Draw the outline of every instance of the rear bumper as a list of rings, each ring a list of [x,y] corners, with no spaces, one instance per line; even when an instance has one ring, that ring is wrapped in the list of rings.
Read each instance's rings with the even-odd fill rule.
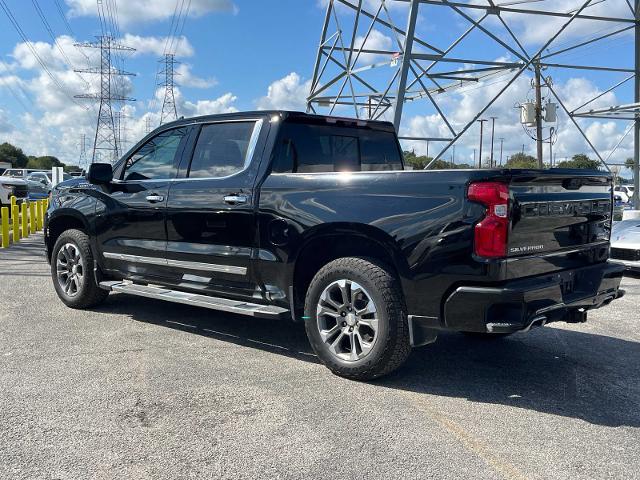
[[[622,296],[625,292],[619,288],[625,267],[610,263],[602,263],[592,266],[508,282],[497,287],[459,286],[444,302],[444,328],[458,331],[506,333],[530,329],[533,325],[560,321],[577,322],[586,321],[586,311],[601,307]]]

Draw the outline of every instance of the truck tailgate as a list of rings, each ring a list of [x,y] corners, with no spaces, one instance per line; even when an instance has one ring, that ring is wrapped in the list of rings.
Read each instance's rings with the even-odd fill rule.
[[[551,271],[584,266],[606,260],[611,229],[612,211],[611,178],[607,175],[589,171],[563,170],[525,171],[514,173],[509,186],[512,198],[511,216],[512,220],[508,239],[509,277],[534,275]]]

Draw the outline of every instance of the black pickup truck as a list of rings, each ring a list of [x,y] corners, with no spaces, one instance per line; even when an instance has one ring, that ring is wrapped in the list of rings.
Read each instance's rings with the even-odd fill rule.
[[[584,322],[588,311],[606,305],[624,293],[619,288],[623,267],[607,263],[612,214],[611,177],[596,171],[552,170],[477,170],[405,171],[401,149],[392,124],[276,111],[198,117],[166,124],[144,138],[115,165],[92,163],[86,178],[66,181],[55,189],[46,220],[46,245],[54,286],[61,300],[71,308],[88,308],[102,301],[112,291],[271,319],[304,320],[311,345],[321,361],[336,374],[355,379],[372,379],[398,368],[408,356],[412,347],[434,342],[440,330],[465,332],[475,336],[498,337],[558,321]]]

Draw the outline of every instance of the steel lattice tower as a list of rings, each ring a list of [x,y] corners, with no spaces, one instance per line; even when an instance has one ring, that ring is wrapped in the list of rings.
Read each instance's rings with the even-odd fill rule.
[[[534,0],[470,2],[458,0],[328,0],[312,76],[307,108],[309,112],[346,114],[359,118],[378,119],[389,118],[400,133],[404,107],[412,101],[421,105],[424,113],[439,118],[438,134],[427,137],[400,137],[406,141],[430,142],[438,148],[431,165],[440,158],[479,121],[518,79],[548,69],[558,72],[582,71],[583,75],[607,77],[608,88],[589,98],[581,106],[570,105],[560,89],[548,83],[549,97],[559,104],[559,110],[606,168],[612,155],[626,136],[634,132],[634,172],[636,192],[640,190],[640,0],[575,0],[569,8],[557,2],[546,2],[541,6]],[[468,118],[458,119],[442,98],[449,92],[466,85],[481,84],[501,78],[500,87],[494,89]],[[600,153],[587,134],[585,119],[627,122],[628,127],[618,145],[605,156]],[[635,36],[635,57],[622,65],[616,64],[605,54],[590,55],[587,49],[607,47],[606,42],[624,35]],[[632,101],[625,105],[598,105],[606,94],[623,89],[626,84]],[[527,44],[522,27],[523,22],[533,25],[552,25],[547,34]],[[437,32],[444,17],[465,26],[460,31],[449,36]],[[587,33],[572,39],[564,34],[571,27]],[[583,55],[590,61],[576,62],[571,55]],[[640,199],[636,193],[636,205],[640,205]]]
[[[175,65],[180,62],[176,62],[174,53],[166,53],[163,58],[159,61],[164,63],[164,67],[160,72],[160,74],[164,74],[164,80],[160,84],[164,89],[164,97],[161,112],[160,124],[162,125],[168,121],[176,120],[178,117],[174,93],[174,87]]]
[[[95,162],[97,157],[103,158],[102,153],[106,153],[106,157],[114,163],[119,157],[120,151],[118,132],[114,121],[113,102],[135,101],[135,99],[125,96],[114,87],[114,77],[123,76],[133,76],[134,74],[114,68],[112,62],[112,55],[114,51],[132,51],[136,49],[119,44],[110,36],[99,36],[97,42],[80,43],[75,46],[100,49],[100,67],[81,70],[76,71],[80,73],[100,74],[100,93],[76,95],[76,98],[92,99],[99,102],[98,115],[91,162]]]

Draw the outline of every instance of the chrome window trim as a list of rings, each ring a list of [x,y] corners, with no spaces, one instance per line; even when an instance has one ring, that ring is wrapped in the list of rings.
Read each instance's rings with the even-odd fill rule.
[[[104,257],[108,259],[117,260],[134,263],[138,263],[182,268],[192,270],[206,271],[242,275],[246,275],[247,271],[246,267],[233,266],[194,262],[182,261],[153,257],[149,257],[111,252],[103,252]]]

